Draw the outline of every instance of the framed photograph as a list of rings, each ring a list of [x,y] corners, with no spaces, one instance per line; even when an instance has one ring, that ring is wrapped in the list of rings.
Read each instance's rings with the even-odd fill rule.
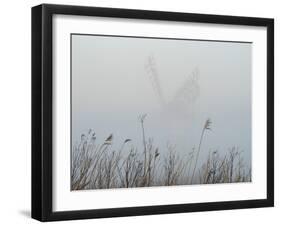
[[[41,221],[112,217],[262,207],[274,206],[274,19],[140,10],[57,5],[43,4],[32,8],[32,217]]]

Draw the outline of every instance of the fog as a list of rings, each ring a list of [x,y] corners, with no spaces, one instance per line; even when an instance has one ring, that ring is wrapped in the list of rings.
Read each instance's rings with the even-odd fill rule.
[[[119,149],[125,139],[131,139],[134,146],[142,151],[142,136],[139,115],[147,114],[144,122],[146,137],[151,137],[161,153],[166,151],[166,144],[176,145],[176,150],[184,155],[189,153],[193,147],[198,147],[201,132],[206,120],[210,117],[212,130],[205,133],[199,158],[204,160],[209,151],[217,150],[223,154],[234,145],[244,151],[244,156],[248,165],[251,161],[251,43],[245,43],[185,40],[176,40],[120,37],[80,35],[72,35],[72,144],[74,145],[80,141],[81,134],[86,134],[90,128],[96,133],[97,142],[102,143],[109,135],[113,134],[113,148]]]

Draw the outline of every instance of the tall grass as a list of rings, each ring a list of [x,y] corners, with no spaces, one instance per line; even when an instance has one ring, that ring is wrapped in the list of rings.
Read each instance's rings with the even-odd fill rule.
[[[116,188],[147,187],[152,186],[165,186],[195,184],[225,183],[242,182],[247,182],[251,181],[251,169],[244,164],[243,153],[238,147],[232,147],[228,150],[227,154],[221,155],[218,150],[210,152],[201,165],[199,165],[199,158],[205,133],[210,129],[211,122],[209,118],[203,126],[198,146],[198,148],[193,148],[191,152],[180,155],[177,151],[175,145],[167,145],[166,150],[160,150],[154,144],[153,138],[146,138],[144,122],[147,115],[141,115],[140,120],[142,135],[142,150],[138,151],[130,137],[124,140],[119,149],[112,148],[112,142],[115,137],[111,134],[100,144],[96,144],[96,134],[91,130],[86,134],[82,134],[79,144],[73,146],[72,150],[71,171],[71,190],[97,189]]]
[[[209,119],[207,119],[202,130],[199,144],[197,153],[194,166],[191,178],[191,185],[192,183],[194,178],[194,174],[197,166],[199,155],[200,152],[203,139],[203,138],[205,131],[210,130],[211,130],[210,124],[211,126],[211,120]]]

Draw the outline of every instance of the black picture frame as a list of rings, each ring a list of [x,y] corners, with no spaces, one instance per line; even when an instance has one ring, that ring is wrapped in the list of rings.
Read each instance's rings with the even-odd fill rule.
[[[115,217],[158,214],[220,210],[265,207],[274,206],[274,20],[266,18],[243,17],[169,12],[137,10],[129,9],[105,8],[43,4],[32,8],[32,218],[42,221],[49,221]],[[52,129],[52,113],[53,107],[52,80],[52,19],[54,14],[92,16],[119,18],[173,21],[235,25],[259,26],[267,28],[267,173],[267,198],[254,200],[217,202],[186,204],[177,204],[154,206],[148,206],[124,208],[97,209],[91,210],[79,210],[56,212],[52,210]]]

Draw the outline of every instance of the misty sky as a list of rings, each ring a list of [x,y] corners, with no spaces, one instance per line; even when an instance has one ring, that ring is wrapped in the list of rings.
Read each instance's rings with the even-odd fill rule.
[[[109,134],[114,133],[113,147],[118,148],[126,138],[130,138],[141,150],[141,130],[138,115],[147,114],[145,121],[145,129],[148,137],[153,137],[155,143],[164,152],[167,143],[176,145],[178,151],[185,154],[198,145],[202,128],[207,118],[212,120],[212,131],[208,131],[205,135],[202,151],[202,156],[210,151],[217,149],[222,152],[233,146],[239,146],[244,152],[246,160],[250,162],[251,156],[251,59],[252,49],[250,43],[213,42],[207,41],[175,40],[81,35],[72,35],[72,144],[79,142],[82,133],[86,133],[91,128],[96,132],[97,142],[102,143]],[[155,83],[155,74],[158,74],[158,89]],[[183,84],[187,84],[184,92],[180,91]],[[158,95],[160,89],[163,95]],[[150,71],[154,67],[154,74]]]

